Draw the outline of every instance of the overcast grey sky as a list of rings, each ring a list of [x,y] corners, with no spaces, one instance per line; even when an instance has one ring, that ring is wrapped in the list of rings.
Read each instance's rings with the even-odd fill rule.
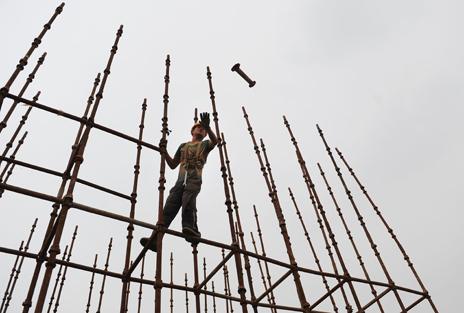
[[[464,237],[461,205],[464,149],[463,142],[464,88],[463,2],[457,1],[190,1],[82,1],[69,1],[12,89],[16,93],[38,57],[46,50],[49,55],[25,97],[31,98],[38,89],[42,91],[40,102],[81,116],[96,73],[103,70],[117,29],[123,23],[124,30],[96,121],[136,137],[143,97],[149,99],[144,140],[157,144],[160,136],[165,55],[170,53],[172,59],[169,113],[169,152],[174,153],[179,143],[189,140],[194,108],[211,112],[205,66],[211,66],[221,127],[226,136],[248,248],[252,250],[249,233],[255,229],[251,205],[257,204],[262,221],[269,256],[287,261],[283,243],[242,115],[241,106],[246,106],[257,136],[265,140],[298,263],[316,269],[287,193],[287,187],[293,188],[312,236],[319,249],[324,267],[330,272],[329,263],[292,146],[282,120],[283,113],[289,119],[328,213],[354,276],[362,276],[333,207],[317,171],[316,162],[320,162],[326,171],[375,279],[385,281],[342,190],[316,130],[316,122],[322,127],[330,144],[342,150],[401,240],[441,312],[458,312],[463,278]],[[2,45],[0,63],[0,81],[5,82],[59,2],[2,0],[0,4]],[[93,129],[79,176],[130,195],[136,146]],[[30,133],[18,159],[63,171],[78,125],[62,118],[33,110],[26,126]],[[91,265],[95,253],[99,253],[101,268],[109,237],[115,238],[110,270],[121,271],[125,247],[126,225],[77,211],[70,211],[62,243],[67,244],[75,224],[80,226],[73,258],[75,262]],[[16,247],[26,235],[35,217],[39,217],[39,227],[30,249],[36,253],[47,223],[50,210],[50,204],[6,192],[0,202],[3,217],[0,229],[0,246]],[[200,229],[204,237],[229,243],[218,152],[214,150],[205,168],[203,186],[198,201]],[[396,282],[407,287],[418,288],[398,250],[345,170],[346,176]],[[136,218],[148,222],[155,222],[159,155],[143,148]],[[62,311],[80,312],[84,311],[89,274],[70,270],[61,305]],[[79,185],[73,200],[116,213],[128,215],[129,203]],[[17,167],[9,183],[55,195],[60,183],[56,179]],[[184,272],[192,272],[190,248],[183,240],[166,238],[166,252],[174,251],[175,281],[181,284]],[[110,279],[103,307],[106,312],[115,311],[119,304],[120,281]],[[23,301],[33,261],[28,260],[10,308],[17,311]],[[290,278],[276,293],[283,304],[298,305],[292,283]],[[1,254],[0,259],[0,293],[4,290],[14,257]],[[316,300],[322,286],[316,277],[303,278],[311,301]],[[9,127],[0,137],[1,147],[6,144],[25,108],[21,106],[12,118]],[[252,89],[229,68],[236,62],[258,83]],[[199,246],[200,257],[206,257],[210,268],[220,259],[220,251]],[[153,311],[153,289],[145,287],[144,311]],[[184,312],[183,293],[178,293],[175,300],[175,312]],[[147,259],[146,277],[153,278],[154,257]],[[138,239],[148,233],[136,227],[134,253],[139,251]],[[400,312],[392,297],[385,300],[390,312]],[[167,188],[173,185],[177,172],[167,171]],[[133,285],[130,311],[135,310],[136,291]],[[425,302],[413,312],[432,312]],[[234,264],[229,261],[229,266],[236,294]],[[180,230],[179,215],[171,227]],[[1,119],[10,104],[7,100],[1,113]],[[214,280],[222,288],[222,276]]]

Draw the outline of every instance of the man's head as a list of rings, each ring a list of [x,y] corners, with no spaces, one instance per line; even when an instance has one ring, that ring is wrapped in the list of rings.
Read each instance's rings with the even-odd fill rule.
[[[203,126],[199,123],[198,122],[194,124],[191,129],[191,136],[198,140],[202,140],[206,135],[207,133]]]

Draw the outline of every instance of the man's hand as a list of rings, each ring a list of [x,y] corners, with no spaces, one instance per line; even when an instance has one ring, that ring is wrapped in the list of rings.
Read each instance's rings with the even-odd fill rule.
[[[166,141],[161,140],[159,143],[159,153],[164,156],[168,155],[166,147],[167,143]]]
[[[206,112],[202,112],[204,113],[200,113],[200,123],[202,127],[206,130],[208,130],[210,127],[210,114]]]

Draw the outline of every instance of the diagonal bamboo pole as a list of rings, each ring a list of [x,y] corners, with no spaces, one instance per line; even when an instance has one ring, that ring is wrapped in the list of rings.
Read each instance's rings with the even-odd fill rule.
[[[330,224],[325,214],[325,211],[320,200],[306,165],[306,163],[302,155],[297,142],[294,136],[290,126],[285,116],[283,115],[284,123],[289,133],[292,142],[295,148],[296,155],[311,201],[313,208],[315,212],[320,229],[324,239],[329,256],[331,260],[333,269],[337,275],[339,272],[329,242],[328,238],[330,238],[331,242],[341,266],[344,276],[349,277],[349,273],[339,249],[334,235],[331,230]],[[347,312],[351,312],[353,310],[343,286],[342,284],[340,288],[341,290]],[[361,309],[361,305],[352,282],[348,280],[349,287],[358,309]],[[326,235],[325,228],[328,230]],[[336,279],[340,282],[342,280]]]
[[[63,276],[62,276],[59,289],[57,298],[54,306],[53,313],[57,313],[60,302],[60,300],[64,286],[64,285],[66,278],[68,267],[69,266],[64,266]],[[69,246],[69,252],[66,259],[67,262],[70,262],[74,245],[78,230],[78,226],[76,224],[73,234],[71,242]]]
[[[42,30],[39,34],[33,41],[30,48],[26,53],[23,58],[20,59],[17,65],[15,70],[10,77],[4,86],[0,90],[0,110],[1,112],[2,105],[7,92],[8,93],[11,86],[20,73],[24,68],[27,64],[29,58],[35,50],[40,44],[43,38],[52,25],[57,16],[62,12],[64,7],[64,3],[62,3],[56,8],[54,13],[48,22],[44,25]]]
[[[33,275],[32,275],[28,291],[25,301],[23,303],[23,313],[28,312],[30,307],[32,304],[32,299],[44,259],[46,256],[46,251],[52,239],[52,232],[55,220],[58,215],[58,211],[60,207],[60,203],[56,202],[52,205],[52,210],[41,248],[39,254]],[[70,172],[72,168],[78,145],[85,124],[82,122],[77,133],[68,162],[66,169],[64,173],[60,187],[57,194],[57,199],[62,199],[66,185],[70,177]],[[98,74],[94,82],[92,90],[87,102],[83,120],[87,121],[87,115],[93,102],[95,93],[100,81],[100,74]]]
[[[64,201],[59,215],[56,222],[56,230],[53,237],[53,243],[50,248],[49,252],[50,256],[47,262],[46,269],[42,282],[41,288],[39,293],[35,310],[35,313],[41,313],[43,308],[44,302],[47,292],[51,275],[55,265],[54,260],[60,251],[59,245],[70,205],[73,199],[73,193],[79,171],[84,159],[84,154],[86,146],[99,105],[103,96],[104,89],[110,72],[112,62],[118,48],[118,44],[123,31],[123,26],[121,25],[118,30],[116,36],[104,73],[99,89],[96,95],[96,99],[89,118],[89,122],[85,127],[78,145],[77,152],[73,161],[74,165],[68,187],[63,199]],[[25,302],[23,313],[28,313],[31,299],[27,299],[30,301]]]
[[[259,237],[261,251],[260,255],[264,256],[262,257],[267,257],[265,248],[264,243],[262,231],[260,225],[259,216],[257,212],[256,207],[257,206],[253,205],[254,215],[257,228],[258,237]],[[265,269],[268,286],[272,286],[272,279],[271,277],[269,268],[267,260],[263,260]],[[275,298],[273,291],[270,292],[270,297],[273,305],[276,305]],[[278,312],[277,311],[274,307],[274,312]],[[255,253],[258,254],[258,253],[255,249]]]
[[[304,222],[300,211],[294,195],[290,187],[288,189],[290,197],[294,206],[299,220],[304,232],[305,237],[310,247],[310,249],[313,255],[317,267],[318,267],[319,271],[323,272],[323,269],[318,256],[311,239],[307,228]],[[327,292],[329,292],[330,288],[326,279],[325,275],[322,275],[321,278]],[[335,302],[335,300],[331,293],[330,298],[330,300],[332,304],[334,311],[334,312],[338,312],[338,308]]]
[[[261,262],[261,260],[257,259],[258,266],[260,271],[262,283],[264,288],[264,290],[268,290],[268,286],[264,272]],[[255,240],[252,232],[250,232],[252,243],[254,250],[255,253],[259,253],[258,252]],[[270,293],[269,292],[266,296],[268,302],[271,306],[273,304]],[[271,308],[271,312],[274,312],[274,310],[275,309]]]
[[[137,144],[136,159],[134,167],[134,174],[132,190],[131,197],[131,206],[129,215],[131,219],[135,218],[135,212],[137,200],[137,196],[138,182],[140,171],[140,163],[142,146],[139,144]],[[127,236],[126,253],[125,258],[124,273],[127,272],[130,265],[130,260],[132,245],[133,233],[134,227],[132,223],[129,223],[127,230],[128,231]],[[121,295],[121,299],[120,312],[123,313],[127,308],[127,303],[125,300],[129,282],[127,280],[123,280]],[[139,140],[142,141],[143,137],[144,124],[145,116],[147,105],[147,101],[145,98],[142,105],[142,111],[141,118],[139,126]]]
[[[328,191],[331,197],[337,212],[340,218],[349,240],[350,241],[357,258],[364,274],[365,277],[369,282],[371,279],[361,255],[357,246],[354,240],[351,230],[350,230],[336,199],[331,187],[322,168],[318,162],[318,167],[326,185]],[[370,284],[371,293],[375,297],[377,297],[377,292],[372,284]],[[380,312],[384,313],[385,312],[379,298],[377,302]]]
[[[16,271],[16,273],[13,279],[10,289],[6,291],[5,296],[7,296],[6,299],[5,306],[2,300],[2,308],[0,308],[0,312],[6,312],[10,302],[18,279],[21,272],[22,267],[24,260],[24,256],[22,256],[19,261],[19,264],[15,271]],[[28,239],[27,240],[23,250],[25,252],[27,252],[34,233],[37,226],[38,219],[36,218],[30,230]],[[4,305],[4,311],[2,311],[3,307]],[[10,283],[9,281],[8,285],[8,287]]]
[[[235,215],[236,232],[238,233],[237,240],[240,239],[240,246],[242,250],[247,250],[244,238],[244,234],[241,222],[238,203],[236,197],[234,182],[231,170],[230,161],[228,156],[227,145],[225,138],[223,133],[221,133],[225,159],[227,170],[229,185],[232,197],[232,204],[234,209]],[[244,255],[244,265],[247,276],[248,282],[248,286],[250,290],[250,296],[252,302],[256,300],[253,284],[251,269],[249,258],[247,255]],[[257,312],[257,306],[253,306],[254,312]]]
[[[55,282],[50,299],[47,311],[47,313],[50,313],[52,308],[58,286],[62,273],[62,272],[64,265],[60,265],[59,268],[58,273],[57,273]],[[66,244],[63,255],[61,260],[65,260],[68,253],[68,250],[69,246],[67,245]]]
[[[301,281],[299,273],[295,268],[297,267],[297,263],[291,245],[285,221],[276,188],[272,186],[269,179],[269,175],[267,171],[260,153],[260,150],[257,144],[252,127],[248,118],[248,114],[243,106],[242,109],[248,129],[258,160],[269,194],[272,203],[274,207],[281,231],[282,236],[286,247],[286,250],[292,270],[295,286],[301,307],[304,312],[309,312],[310,305],[306,299],[306,296]]]
[[[377,205],[373,201],[369,195],[364,185],[360,181],[353,170],[344,157],[340,150],[336,148],[336,150],[340,158],[343,162],[348,170],[355,180],[365,196],[370,203],[376,214],[377,214],[401,252],[407,264],[410,268],[414,276],[415,277],[424,293],[428,295],[426,297],[435,313],[439,313],[429,294],[425,286],[421,280],[413,264],[399,240],[393,230],[387,222]]]
[[[32,71],[28,76],[25,83],[22,88],[18,94],[18,97],[22,97],[31,83],[32,83],[38,70],[43,63],[47,54],[46,52],[42,54],[42,55],[38,60],[36,65]],[[19,101],[15,100],[11,106],[8,111],[5,115],[4,119],[0,122],[0,134],[3,130],[3,129],[7,127],[7,123],[9,119],[13,113],[19,103]]]
[[[212,107],[212,112],[216,135],[218,142],[219,157],[221,166],[220,168],[223,180],[224,191],[226,200],[225,201],[229,223],[230,232],[234,254],[235,265],[237,274],[238,286],[238,291],[241,301],[242,313],[247,313],[248,309],[246,303],[246,290],[244,286],[243,271],[241,257],[238,249],[240,248],[235,235],[234,222],[230,190],[228,183],[228,175],[226,169],[224,151],[224,147],[219,126],[218,111],[217,113],[215,94],[212,83],[212,77],[209,65],[207,68],[207,78],[209,87],[209,91]],[[255,311],[256,313],[256,309],[253,305]]]
[[[317,129],[329,156],[340,180],[344,188],[346,194],[355,212],[358,219],[363,230],[380,265],[391,287],[394,287],[395,284],[390,275],[383,261],[375,243],[370,233],[367,228],[366,224],[363,217],[360,212],[347,185],[337,164],[329,146],[324,136],[321,128],[317,124]],[[396,299],[402,311],[404,311],[405,307],[401,298],[396,288],[392,288]]]
[[[12,154],[11,154],[9,159],[12,161],[8,161],[0,175],[0,182],[2,182],[6,183],[11,175],[15,164],[12,162],[15,160],[16,156],[17,153],[23,144],[28,134],[27,130],[20,139]],[[4,189],[0,189],[0,199],[4,193]]]
[[[97,310],[96,313],[100,313],[103,300],[104,293],[106,281],[107,274],[104,274],[102,280],[99,299]],[[108,245],[106,260],[104,267],[104,270],[107,271],[109,266],[109,262],[112,248],[112,244],[113,238],[110,238],[110,241]]]
[[[17,255],[15,259],[15,261],[10,274],[6,289],[5,290],[4,295],[0,308],[0,312],[3,312],[3,309],[5,305],[11,284],[14,277],[15,272],[16,274],[18,262],[20,258],[20,255]],[[18,251],[21,252],[23,251],[24,241],[25,240],[22,240],[19,248]]]

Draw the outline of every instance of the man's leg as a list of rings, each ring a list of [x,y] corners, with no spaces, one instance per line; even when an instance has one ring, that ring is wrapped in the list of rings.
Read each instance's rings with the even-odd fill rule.
[[[196,237],[200,237],[200,234],[198,230],[197,223],[197,217],[196,198],[200,190],[194,190],[190,189],[184,191],[182,199],[182,219],[183,233],[187,235]]]
[[[163,210],[163,223],[164,227],[168,228],[173,220],[177,214],[182,204],[183,185],[176,183],[170,191],[165,203]],[[156,252],[157,250],[156,242],[157,238],[155,237],[150,244],[149,249]],[[140,239],[140,243],[144,246],[148,244],[150,237],[144,237]]]

